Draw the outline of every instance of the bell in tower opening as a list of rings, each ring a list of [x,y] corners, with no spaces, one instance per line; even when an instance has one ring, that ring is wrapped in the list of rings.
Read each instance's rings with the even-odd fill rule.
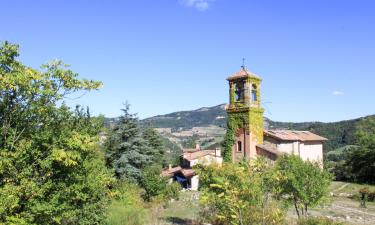
[[[263,114],[264,110],[261,106],[260,90],[261,78],[248,70],[243,65],[239,71],[227,78],[229,85],[229,106],[227,107],[228,121],[228,125],[226,137],[224,157],[226,161],[238,162],[244,159],[248,160],[256,157],[256,144],[263,144]]]

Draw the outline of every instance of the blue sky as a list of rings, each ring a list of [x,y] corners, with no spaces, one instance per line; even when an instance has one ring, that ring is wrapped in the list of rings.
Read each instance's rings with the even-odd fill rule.
[[[111,117],[119,115],[122,103],[128,100],[132,106],[132,111],[137,112],[141,118],[183,110],[189,110],[228,102],[228,85],[225,78],[239,69],[245,56],[247,68],[263,78],[262,97],[266,111],[265,115],[273,120],[286,121],[335,121],[354,118],[375,113],[375,0],[315,0],[311,1],[249,0],[103,0],[38,1],[1,0],[0,9],[0,41],[8,40],[21,45],[21,61],[35,68],[52,59],[60,58],[83,77],[104,81],[104,86],[100,91],[87,93],[84,97],[69,103],[88,105],[95,114],[101,113]]]

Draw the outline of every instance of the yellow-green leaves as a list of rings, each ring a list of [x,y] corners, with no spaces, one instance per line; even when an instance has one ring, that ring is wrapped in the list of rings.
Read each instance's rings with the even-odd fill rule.
[[[224,163],[221,167],[217,166],[199,167],[196,168],[200,177],[201,194],[200,198],[200,202],[202,206],[202,213],[207,221],[216,224],[280,224],[284,217],[284,212],[278,209],[278,202],[267,197],[271,194],[272,189],[268,186],[273,180],[273,172],[265,160],[259,158],[258,160],[250,162],[243,162],[240,164]]]
[[[77,152],[71,151],[66,151],[62,149],[54,149],[52,152],[52,157],[54,161],[60,162],[64,165],[67,166],[74,166],[78,164],[78,159],[79,161],[80,156]]]
[[[105,168],[104,158],[96,145],[101,127],[99,122],[87,112],[78,107],[74,112],[64,104],[60,104],[70,94],[100,88],[101,82],[80,79],[77,74],[70,70],[60,61],[55,61],[39,70],[33,69],[24,65],[17,60],[18,52],[18,46],[6,42],[0,48],[0,224],[100,224],[103,220],[108,201],[109,186],[113,182],[110,172]]]

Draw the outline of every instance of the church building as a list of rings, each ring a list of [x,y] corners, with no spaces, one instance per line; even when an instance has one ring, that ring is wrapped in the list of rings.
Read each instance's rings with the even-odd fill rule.
[[[305,160],[316,161],[323,164],[323,142],[327,139],[307,131],[279,130],[263,130],[263,116],[264,110],[261,104],[261,98],[260,89],[262,79],[242,66],[240,70],[227,78],[229,85],[229,104],[226,108],[228,116],[228,125],[226,137],[226,148],[224,151],[224,159],[227,161],[237,162],[246,159],[248,160],[253,159],[260,155],[275,161],[279,154],[294,154],[299,156]]]
[[[228,116],[228,125],[225,140],[225,148],[222,155],[220,149],[210,150],[202,150],[199,145],[194,149],[184,149],[181,158],[181,165],[164,169],[162,175],[169,178],[170,182],[177,181],[185,188],[195,191],[199,189],[199,177],[195,172],[193,167],[198,164],[207,166],[212,164],[221,165],[224,160],[230,162],[238,162],[244,160],[250,160],[254,159],[258,156],[262,156],[274,161],[282,154],[292,154],[300,156],[304,160],[315,161],[323,165],[323,143],[327,139],[307,131],[281,130],[264,130],[263,125],[263,116],[264,110],[261,104],[261,93],[260,95],[261,78],[248,70],[243,66],[240,71],[227,78],[229,82],[229,91],[230,101],[226,108]]]

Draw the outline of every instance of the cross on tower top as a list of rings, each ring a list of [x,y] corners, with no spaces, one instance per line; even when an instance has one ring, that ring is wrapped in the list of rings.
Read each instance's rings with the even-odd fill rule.
[[[242,64],[241,68],[245,70],[246,68],[245,61],[247,60],[244,58],[242,58]]]

